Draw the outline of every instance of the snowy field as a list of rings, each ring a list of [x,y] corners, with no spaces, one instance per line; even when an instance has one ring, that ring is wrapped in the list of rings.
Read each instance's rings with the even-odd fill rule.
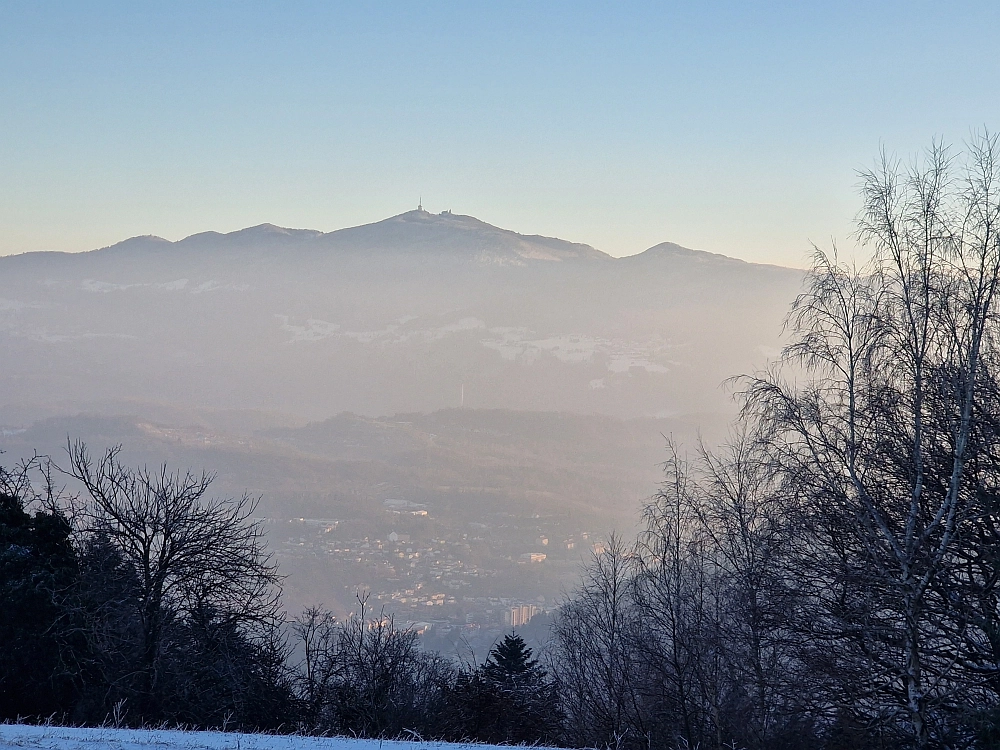
[[[30,750],[162,750],[170,749],[191,750],[461,750],[465,749],[486,750],[495,746],[419,741],[392,741],[295,736],[291,735],[269,735],[169,730],[144,730],[101,728],[68,728],[48,726],[0,725],[0,750],[19,748]]]

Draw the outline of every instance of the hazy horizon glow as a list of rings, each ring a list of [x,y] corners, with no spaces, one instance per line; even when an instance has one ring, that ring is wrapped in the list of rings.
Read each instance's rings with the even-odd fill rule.
[[[399,3],[373,8],[363,4],[259,3],[79,4],[11,2],[0,8],[0,176],[0,255],[35,250],[88,250],[146,233],[174,240],[205,230],[225,232],[263,223],[328,231],[374,221],[417,207],[469,214],[502,228],[587,243],[614,255],[630,255],[663,241],[763,262],[802,266],[811,242],[850,244],[857,170],[871,163],[881,145],[906,157],[940,136],[959,145],[974,127],[1000,128],[1000,65],[987,38],[1000,19],[1000,7],[992,3],[842,3],[821,9],[812,4],[506,3]]]

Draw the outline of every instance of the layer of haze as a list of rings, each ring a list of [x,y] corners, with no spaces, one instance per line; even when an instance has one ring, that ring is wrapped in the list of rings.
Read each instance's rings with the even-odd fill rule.
[[[802,266],[809,243],[848,237],[855,206],[856,169],[870,163],[881,144],[908,155],[937,135],[960,143],[974,127],[1000,124],[1000,59],[993,50],[1000,6],[991,2],[779,3],[184,3],[4,3],[0,15],[0,254],[46,249],[87,250],[143,233],[177,239],[207,229],[227,231],[264,222],[326,231],[380,219],[414,207],[421,194],[428,210],[472,214],[499,226],[589,243],[614,255],[633,254],[664,240],[756,261]]]

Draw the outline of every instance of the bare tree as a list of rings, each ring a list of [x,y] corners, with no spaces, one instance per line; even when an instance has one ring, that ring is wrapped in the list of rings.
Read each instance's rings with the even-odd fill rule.
[[[790,625],[794,596],[787,569],[792,531],[786,498],[776,480],[765,444],[744,425],[718,455],[702,447],[693,465],[681,458],[677,446],[669,442],[664,482],[659,493],[645,506],[645,528],[637,545],[634,593],[637,616],[642,623],[636,646],[651,670],[643,687],[646,722],[659,745],[722,747],[734,742],[749,748],[776,747],[787,741],[796,710],[802,707],[801,667],[797,655],[797,639]]]
[[[1000,151],[996,137],[981,135],[956,159],[939,143],[908,167],[884,156],[876,169],[863,173],[859,238],[872,249],[872,261],[858,268],[817,250],[807,284],[788,318],[793,337],[780,366],[748,381],[742,425],[720,453],[703,449],[690,467],[670,445],[665,485],[645,509],[645,529],[634,548],[618,544],[610,557],[594,560],[579,591],[560,611],[553,654],[571,726],[580,724],[579,741],[626,745],[784,747],[816,746],[945,747],[993,746],[1000,735],[1000,334],[997,300],[1000,272]]]
[[[719,600],[695,509],[696,486],[690,475],[690,466],[681,456],[677,445],[668,440],[664,481],[659,492],[646,504],[643,513],[645,528],[638,538],[634,587],[635,607],[639,618],[646,624],[636,645],[655,676],[645,687],[645,709],[649,716],[650,731],[660,742],[693,747],[713,739],[720,746],[722,733],[720,684],[721,664],[718,636]]]
[[[335,617],[328,611],[320,607],[314,606],[306,609],[292,624],[293,635],[301,649],[301,658],[298,671],[298,696],[303,705],[303,717],[309,727],[319,726],[323,709],[330,699],[340,666],[336,657],[340,629]]]
[[[698,489],[691,494],[701,545],[711,563],[720,610],[718,638],[725,656],[725,683],[730,693],[726,733],[747,747],[767,748],[777,746],[780,735],[789,733],[789,723],[808,698],[808,680],[803,680],[794,621],[797,601],[795,531],[795,510],[775,470],[766,445],[748,424],[740,424],[718,454],[701,446],[697,472]]]
[[[612,534],[603,549],[593,555],[584,580],[573,599],[562,607],[553,626],[552,651],[553,674],[560,688],[570,734],[569,741],[583,744],[619,744],[639,738],[644,742],[647,733],[641,708],[643,673],[647,668],[636,649],[637,631],[642,625],[635,609],[633,591],[635,568],[634,552],[618,537]]]
[[[787,360],[803,365],[811,377],[799,388],[771,375],[751,382],[746,415],[762,420],[775,434],[774,449],[794,490],[815,507],[813,528],[827,553],[826,571],[815,578],[826,615],[821,627],[869,664],[871,679],[852,700],[863,698],[874,721],[904,723],[916,747],[944,741],[948,722],[934,721],[955,702],[957,673],[953,634],[945,623],[953,608],[939,585],[947,576],[970,512],[967,489],[971,442],[976,434],[984,360],[994,349],[997,286],[1000,282],[1000,175],[996,137],[976,136],[959,165],[944,146],[934,143],[923,161],[905,167],[884,155],[877,168],[862,174],[863,209],[859,217],[859,238],[873,250],[873,261],[859,270],[817,251],[808,289],[795,304],[791,321],[796,340],[786,351]]]
[[[358,594],[359,612],[340,624],[322,608],[310,608],[295,622],[294,631],[302,647],[303,658],[299,670],[301,695],[306,704],[310,728],[371,737],[398,737],[408,730],[437,732],[437,713],[443,687],[453,679],[454,669],[439,657],[420,651],[414,630],[396,628],[393,617],[380,612],[374,617],[370,612],[367,594]]]
[[[155,470],[125,467],[120,460],[120,446],[108,450],[96,460],[81,441],[68,445],[69,463],[67,473],[84,485],[87,501],[81,514],[87,533],[112,548],[127,569],[136,587],[135,605],[142,635],[137,671],[142,715],[155,713],[162,652],[166,631],[181,618],[190,623],[212,623],[221,630],[237,628],[252,639],[256,627],[269,638],[277,621],[280,590],[276,566],[266,549],[262,524],[252,518],[256,503],[248,494],[235,499],[206,497],[213,478],[210,474],[172,472],[164,465]]]

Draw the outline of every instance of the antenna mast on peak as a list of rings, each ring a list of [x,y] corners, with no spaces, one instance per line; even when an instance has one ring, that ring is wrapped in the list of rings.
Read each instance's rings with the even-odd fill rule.
[[[422,200],[422,196],[420,196],[418,200],[418,211],[423,211]]]

